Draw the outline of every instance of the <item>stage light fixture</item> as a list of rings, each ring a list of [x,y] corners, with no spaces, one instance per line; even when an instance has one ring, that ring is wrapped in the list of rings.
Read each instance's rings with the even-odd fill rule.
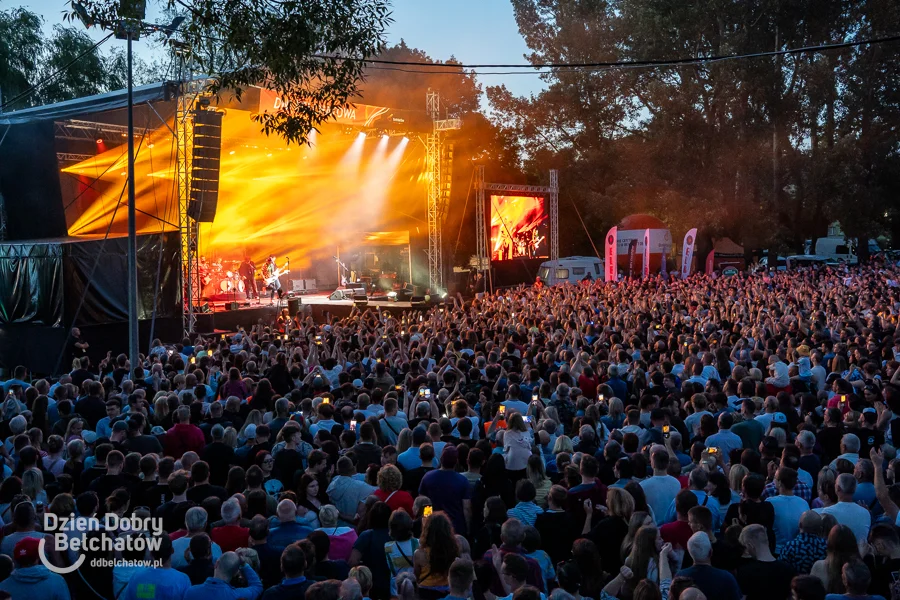
[[[103,144],[103,140],[99,138],[96,141],[96,142],[98,145]]]
[[[237,151],[233,150],[229,152],[230,155],[234,155],[236,152]]]
[[[402,140],[404,143],[408,143],[409,142],[409,138],[407,136],[403,136]]]
[[[149,143],[148,146],[148,148],[153,149],[155,145],[153,143]]]
[[[362,139],[366,138],[366,133],[364,132],[360,132],[357,137],[360,139]]]

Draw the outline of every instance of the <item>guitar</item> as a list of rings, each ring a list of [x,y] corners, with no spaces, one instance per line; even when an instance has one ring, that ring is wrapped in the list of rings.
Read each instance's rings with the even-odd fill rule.
[[[284,268],[278,268],[276,265],[276,268],[264,278],[264,284],[267,286],[273,285],[277,280],[282,275],[290,273],[289,266],[289,258],[286,258],[286,262]]]

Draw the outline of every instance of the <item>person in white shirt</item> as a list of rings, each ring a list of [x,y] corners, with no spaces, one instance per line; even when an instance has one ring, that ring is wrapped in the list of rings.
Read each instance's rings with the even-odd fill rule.
[[[868,535],[871,524],[871,516],[868,510],[854,502],[853,498],[857,485],[857,481],[851,473],[844,473],[838,476],[835,486],[839,502],[827,508],[815,509],[821,514],[828,514],[833,515],[839,524],[845,525],[853,531],[862,552],[864,552],[867,542]]]
[[[809,508],[809,503],[794,494],[793,490],[797,483],[798,475],[796,470],[788,467],[780,467],[776,473],[775,478],[778,495],[766,499],[773,507],[775,515],[774,524],[774,530],[776,541],[775,553],[778,554],[784,545],[794,539],[799,531],[800,518]]]
[[[713,416],[707,409],[707,398],[705,394],[700,393],[692,395],[691,403],[695,411],[684,419],[684,423],[693,436],[698,435],[699,431],[700,421],[703,415],[708,415]]]
[[[653,513],[657,526],[664,524],[667,509],[681,489],[680,481],[668,474],[669,456],[664,446],[656,445],[651,450],[651,465],[653,469],[653,476],[639,482],[645,493],[647,503]]]
[[[763,425],[765,431],[768,431],[770,424],[774,419],[778,409],[776,397],[770,396],[766,398],[764,405],[764,413],[755,417],[755,420]]]
[[[832,468],[836,468],[837,462],[840,459],[845,459],[849,461],[855,466],[859,460],[860,440],[855,434],[845,434],[841,440],[840,446],[841,454],[832,461],[829,466]]]
[[[812,368],[810,370],[811,379],[814,384],[815,391],[821,391],[826,389],[827,372],[824,366],[821,365],[823,359],[821,353],[815,351],[811,357]]]

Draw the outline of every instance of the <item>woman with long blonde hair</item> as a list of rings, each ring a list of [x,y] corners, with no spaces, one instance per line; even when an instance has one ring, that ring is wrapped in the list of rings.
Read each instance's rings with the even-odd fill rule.
[[[23,473],[22,480],[22,493],[28,496],[31,500],[33,504],[42,503],[45,507],[48,503],[48,498],[44,488],[44,480],[41,471],[37,469],[28,469]]]
[[[632,569],[633,577],[631,581],[635,586],[640,580],[647,579],[658,584],[659,576],[657,562],[661,545],[658,529],[652,525],[645,525],[640,528],[635,535],[630,555],[625,559],[625,565]]]

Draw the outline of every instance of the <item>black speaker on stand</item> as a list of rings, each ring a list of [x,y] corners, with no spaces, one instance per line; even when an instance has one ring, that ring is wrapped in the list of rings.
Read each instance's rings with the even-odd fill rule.
[[[290,316],[293,317],[300,313],[301,309],[301,299],[298,297],[291,297],[287,299],[287,304]]]
[[[198,222],[213,222],[216,214],[219,183],[223,113],[202,109],[197,111],[194,120],[194,131],[191,184],[191,198],[188,207],[188,215]]]

